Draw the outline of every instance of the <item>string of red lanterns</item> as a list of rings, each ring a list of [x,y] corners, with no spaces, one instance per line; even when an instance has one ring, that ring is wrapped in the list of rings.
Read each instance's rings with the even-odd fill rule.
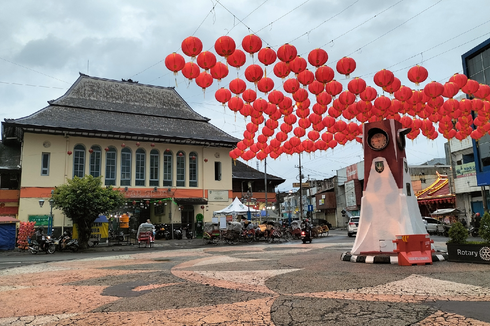
[[[245,80],[237,78],[215,92],[215,99],[231,110],[251,119],[244,134],[244,138],[229,154],[234,159],[240,157],[248,161],[255,157],[261,161],[267,157],[276,158],[281,155],[329,149],[353,140],[360,141],[363,123],[391,119],[399,120],[404,127],[413,129],[406,137],[413,139],[421,134],[431,140],[441,135],[448,139],[455,138],[461,140],[469,136],[477,140],[490,132],[490,86],[480,84],[462,74],[455,74],[446,83],[430,82],[421,89],[413,89],[405,85],[389,70],[383,69],[374,74],[373,82],[390,96],[381,95],[363,79],[357,77],[349,81],[346,91],[335,78],[335,71],[327,65],[328,55],[324,49],[313,49],[306,60],[298,55],[295,46],[286,43],[275,51],[269,47],[262,48],[262,40],[252,33],[244,37],[241,43],[243,50],[237,49],[235,41],[230,36],[223,36],[217,39],[214,46],[217,55],[223,57],[230,66],[238,68],[246,64],[245,52],[252,56],[258,53],[258,60],[264,67],[254,63],[245,67]],[[165,60],[166,67],[175,74],[180,73],[189,80],[195,80],[197,85],[204,89],[212,85],[214,79],[219,81],[228,75],[228,65],[216,61],[216,55],[209,51],[202,52],[202,43],[197,37],[189,37],[182,42],[182,52],[192,60],[187,62],[181,54],[170,53]],[[335,64],[336,71],[348,78],[357,69],[354,58],[344,57]],[[417,65],[409,69],[406,77],[417,86],[427,80],[428,72],[424,67]],[[283,79],[282,90],[275,89],[274,81],[266,76],[268,65],[273,65],[274,76]],[[459,101],[453,98],[461,91],[472,98]],[[310,111],[310,94],[314,95],[316,101]],[[254,84],[255,90],[248,88],[247,82]],[[256,90],[265,94],[258,97]],[[308,63],[314,70],[308,70]],[[283,123],[277,123],[282,117]],[[197,57],[197,64],[192,61]],[[476,113],[473,120],[472,112]],[[286,93],[291,94],[292,100]]]

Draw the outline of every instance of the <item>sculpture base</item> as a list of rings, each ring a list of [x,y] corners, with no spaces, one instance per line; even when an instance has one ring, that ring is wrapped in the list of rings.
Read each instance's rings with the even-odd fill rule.
[[[341,256],[341,261],[346,261],[358,263],[385,264],[398,264],[398,253],[388,253],[376,252],[364,253],[364,252],[359,255],[355,255],[350,252],[344,252]],[[432,253],[432,261],[435,262],[443,261],[447,260],[448,256],[446,252],[437,251]]]

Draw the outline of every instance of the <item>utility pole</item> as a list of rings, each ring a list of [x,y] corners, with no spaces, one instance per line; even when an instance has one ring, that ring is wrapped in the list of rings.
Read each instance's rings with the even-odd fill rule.
[[[303,210],[302,193],[302,174],[301,157],[301,153],[298,154],[299,160],[299,165],[295,167],[299,168],[299,172],[300,190],[300,219],[302,222],[303,218]]]

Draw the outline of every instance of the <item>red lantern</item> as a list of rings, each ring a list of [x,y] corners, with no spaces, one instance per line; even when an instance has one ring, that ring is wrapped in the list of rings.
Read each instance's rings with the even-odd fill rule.
[[[322,116],[316,113],[311,113],[308,118],[310,122],[314,125],[317,125],[322,122]],[[322,126],[323,128],[323,125]]]
[[[384,89],[383,90],[391,94],[392,94],[400,89],[401,85],[401,81],[398,78],[394,77],[393,82],[387,86],[382,88]]]
[[[251,89],[246,89],[242,94],[242,96],[243,100],[247,103],[251,103],[255,101],[257,97],[257,95],[255,91]]]
[[[281,131],[276,134],[276,139],[281,142],[283,142],[288,139],[288,136],[286,132]]]
[[[326,105],[322,105],[318,103],[317,103],[315,104],[314,104],[312,109],[314,113],[320,115],[324,114],[327,110],[327,106]]]
[[[269,102],[267,107],[264,111],[264,113],[265,113],[270,116],[275,114],[275,113],[277,110],[277,106],[274,104],[270,103]]]
[[[281,124],[280,128],[282,132],[286,133],[286,134],[292,131],[292,125],[286,123],[282,123],[284,124]]]
[[[93,149],[91,147],[89,150],[89,153],[93,154],[91,153],[93,153]],[[138,144],[140,143],[137,143],[137,146],[140,146]]]
[[[308,85],[308,88],[309,92],[315,95],[318,95],[323,92],[325,88],[323,83],[317,82],[319,81],[314,80],[313,82]]]
[[[243,93],[246,89],[246,84],[242,79],[238,78],[236,78],[229,83],[229,88],[231,92],[238,95],[239,94]]]
[[[292,102],[291,98],[287,97],[284,97],[282,101],[279,104],[278,102],[278,107],[282,110],[287,110],[292,107]]]
[[[380,96],[374,101],[374,105],[378,110],[382,111],[386,111],[391,105],[391,101],[388,97],[384,96]]]
[[[174,53],[168,55],[165,60],[165,65],[169,70],[174,72],[175,75],[178,71],[182,70],[185,64],[185,60],[181,55],[174,52]]]
[[[277,50],[277,57],[282,61],[288,63],[292,61],[296,58],[297,54],[297,51],[295,47],[287,43],[283,45]]]
[[[275,90],[268,95],[269,102],[270,102],[277,105],[281,102],[283,101],[284,97],[283,93],[281,91]]]
[[[236,49],[232,54],[227,57],[227,60],[228,64],[236,68],[238,68],[244,65],[246,61],[246,57],[244,52],[238,49]]]
[[[262,49],[261,49],[258,54],[258,58],[260,62],[266,66],[267,66],[275,62],[277,57],[275,51],[269,47],[267,47]]]
[[[300,56],[296,56],[296,58],[290,62],[289,61],[289,66],[290,70],[296,74],[298,74],[306,69],[307,65],[307,63],[305,59]]]
[[[296,102],[296,105],[297,109],[305,109],[309,108],[310,104],[311,104],[309,99],[307,97],[304,101],[300,102]]]
[[[376,98],[377,94],[377,90],[370,86],[367,86],[364,91],[359,94],[360,98],[364,101],[369,102],[373,101]]]
[[[352,58],[348,57],[344,57],[338,61],[336,67],[337,71],[341,74],[345,75],[347,77],[355,70],[356,66],[356,62]]]
[[[310,85],[315,79],[314,74],[309,70],[307,69],[298,74],[297,78],[300,83],[304,86]]]
[[[235,50],[236,46],[235,42],[231,37],[227,36],[223,36],[219,38],[218,38],[216,42],[215,43],[215,50],[217,54],[226,58],[232,54]]]
[[[212,52],[206,51],[204,51],[199,54],[197,58],[197,64],[203,69],[208,70],[212,68],[216,65],[217,59],[216,61],[216,57]]]
[[[310,52],[308,56],[308,60],[311,65],[316,67],[320,67],[326,63],[328,59],[328,55],[326,51],[322,49],[318,48],[311,51]]]
[[[289,75],[291,71],[287,63],[280,61],[274,65],[274,69],[273,70],[275,75],[280,78],[285,78]]]
[[[480,84],[479,87],[478,91],[474,93],[474,96],[478,98],[483,100],[484,99],[490,95],[490,86],[485,84]]]
[[[308,91],[302,88],[300,88],[293,93],[293,99],[297,102],[304,102],[308,97]]]
[[[348,90],[352,93],[358,95],[366,89],[366,83],[363,79],[356,77],[348,83]]]
[[[316,96],[317,103],[324,106],[328,105],[331,101],[332,100],[332,96],[328,93],[327,92],[323,92]]]
[[[404,86],[402,86],[399,90],[394,93],[395,98],[400,101],[402,102],[406,102],[407,101],[411,98],[412,94],[413,93],[411,88]]]
[[[289,115],[284,116],[284,121],[286,124],[293,125],[295,122],[296,124],[297,118],[294,114],[291,114]]]
[[[318,81],[324,84],[325,84],[333,80],[334,76],[334,72],[333,69],[327,66],[322,66],[318,68],[315,73],[315,77],[317,80]]]
[[[468,79],[465,85],[461,89],[463,92],[471,96],[478,91],[479,87],[479,83],[477,81],[470,79]]]
[[[228,106],[232,111],[237,112],[241,109],[242,109],[244,104],[242,99],[240,97],[236,96],[233,96],[228,102]]]
[[[267,77],[263,77],[257,84],[257,86],[258,90],[264,93],[268,93],[270,91],[274,88],[274,83],[272,79]]]
[[[431,98],[435,98],[442,95],[444,91],[444,86],[441,84],[435,81],[432,81],[424,87],[424,94]]]
[[[126,146],[125,143],[122,143],[121,146],[122,147],[124,148]]]
[[[293,132],[295,136],[299,138],[303,137],[306,133],[305,129],[301,127],[297,127],[295,128],[294,128]]]
[[[326,92],[332,96],[335,96],[341,93],[342,91],[342,84],[334,80],[332,80],[332,81],[326,84]]]
[[[449,82],[452,82],[456,84],[460,89],[464,87],[466,85],[468,78],[466,75],[462,74],[454,74],[449,80]]]
[[[68,156],[69,155],[72,155],[72,151],[67,151]]]
[[[267,109],[268,105],[268,102],[265,100],[261,98],[260,98],[256,100],[255,100],[253,104],[253,108],[258,111],[261,112],[262,112]]]
[[[354,103],[354,102],[356,98],[354,94],[349,91],[343,91],[339,96],[339,101],[342,105],[346,106],[351,104]]]
[[[224,104],[230,100],[231,96],[231,92],[227,89],[222,87],[215,92],[215,99],[219,102],[223,104]]]
[[[262,69],[259,65],[252,64],[247,67],[245,71],[245,75],[246,79],[250,82],[256,83],[262,78],[264,73]]]
[[[201,53],[203,47],[202,43],[199,38],[192,36],[190,36],[183,40],[181,47],[182,47],[182,50],[187,56],[194,57]]]
[[[213,81],[213,77],[208,73],[205,71],[204,71],[199,74],[199,75],[195,80],[197,85],[204,89],[212,85]]]
[[[246,117],[250,116],[253,109],[253,108],[250,104],[246,103],[248,104],[244,104],[244,106],[240,110],[240,114],[241,114],[245,117]]]
[[[414,67],[410,68],[407,74],[409,80],[418,85],[426,80],[428,76],[428,72],[424,67],[417,65]]]
[[[107,147],[103,149],[107,152],[108,150],[109,152],[109,147]]]
[[[184,66],[182,70],[182,74],[188,79],[191,80],[197,77],[200,73],[200,69],[198,65],[192,62],[187,62]]]
[[[262,45],[262,43],[261,39],[257,36],[253,34],[252,34],[245,36],[242,41],[242,48],[248,53],[253,54],[257,52],[261,49]]]
[[[289,78],[291,79],[286,80],[283,85],[284,90],[289,93],[293,93],[297,91],[300,88],[298,80],[294,78]]]
[[[151,147],[155,147],[155,144],[153,143],[150,144]]]
[[[223,78],[225,78],[228,74],[228,67],[224,64],[220,62],[217,62],[214,67],[213,66],[210,70],[212,76],[219,81]]]
[[[393,82],[394,78],[394,74],[391,71],[384,69],[383,69],[375,74],[373,79],[376,85],[383,88],[389,85]]]

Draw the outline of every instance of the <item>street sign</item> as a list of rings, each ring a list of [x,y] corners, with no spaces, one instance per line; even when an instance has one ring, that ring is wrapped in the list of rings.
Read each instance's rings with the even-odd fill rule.
[[[309,188],[310,186],[310,184],[308,183],[302,183],[301,187],[304,188]],[[293,183],[293,187],[295,188],[299,188],[300,187],[300,183]]]
[[[313,205],[308,205],[308,212],[312,212],[313,210]]]

